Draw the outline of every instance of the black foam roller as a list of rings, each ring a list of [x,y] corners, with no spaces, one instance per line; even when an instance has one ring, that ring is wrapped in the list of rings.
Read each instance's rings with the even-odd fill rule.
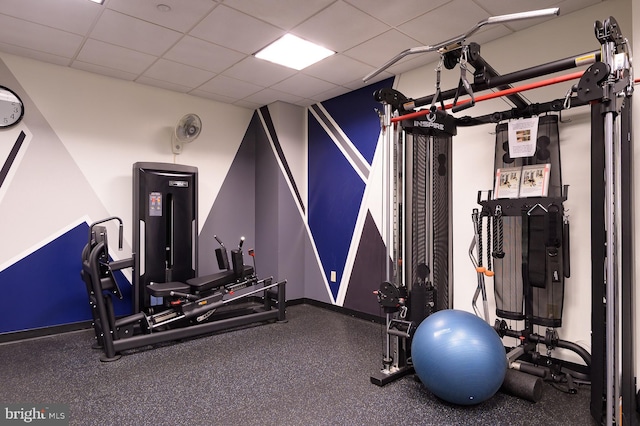
[[[511,369],[508,369],[500,391],[524,399],[534,402],[538,402],[542,398],[543,380],[539,377],[533,376],[523,372]]]

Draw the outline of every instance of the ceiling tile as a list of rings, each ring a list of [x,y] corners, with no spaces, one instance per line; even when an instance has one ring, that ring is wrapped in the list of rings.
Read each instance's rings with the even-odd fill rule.
[[[402,0],[401,7],[400,4],[386,0],[345,0],[352,5],[385,23],[392,26],[397,26],[438,7],[446,3],[451,0]]]
[[[555,2],[545,7],[554,7],[556,6],[560,8],[560,16],[583,9],[590,6],[595,5],[606,0],[563,0],[559,2]],[[531,8],[531,6],[527,1],[525,5]],[[536,2],[536,9],[540,8],[537,4]],[[632,4],[634,5],[637,3],[633,2]]]
[[[243,12],[249,15],[256,16],[263,20],[280,28],[288,30],[297,25],[335,1],[336,0],[272,0],[268,1],[244,0],[225,0],[224,4]]]
[[[345,55],[353,58],[373,66],[377,68],[385,63],[403,51],[410,48],[422,45],[417,41],[396,30],[390,30],[355,47],[344,52]]]
[[[339,85],[352,81],[356,79],[360,79],[375,69],[373,67],[346,56],[338,54],[334,55],[304,69],[302,73]]]
[[[362,12],[350,5],[342,1],[338,1],[295,28],[291,32],[300,37],[319,44],[337,52],[342,52],[379,34],[389,29],[389,26]]]
[[[488,13],[476,4],[467,0],[454,0],[441,7],[408,22],[398,27],[399,30],[413,38],[420,41],[423,45],[430,46],[444,42],[467,32],[479,22],[489,17]]]
[[[506,36],[513,33],[511,30],[504,25],[490,25],[482,28],[477,32],[472,35],[467,41],[477,43],[481,46],[485,43],[498,38]]]
[[[102,66],[75,60],[71,66],[73,68],[94,73],[111,77],[123,80],[127,80],[132,81],[136,78],[138,74],[130,73],[124,71]]]
[[[305,98],[298,101],[293,104],[298,105],[303,107],[307,107],[315,104],[319,101],[316,101],[312,99],[307,99]]]
[[[77,60],[93,64],[107,67],[138,75],[151,65],[157,59],[154,56],[95,40],[89,39],[84,45],[77,57]]]
[[[71,61],[69,58],[48,54],[48,53],[30,49],[12,45],[7,44],[0,42],[0,51],[19,56],[37,60],[48,63],[64,66],[68,66]]]
[[[263,87],[222,75],[218,75],[196,89],[202,90],[236,99],[241,99],[246,97],[263,89]]]
[[[0,40],[4,43],[39,51],[67,58],[72,58],[80,46],[83,40],[81,36],[42,25],[29,22],[19,19],[0,14]]]
[[[136,79],[136,83],[139,83],[161,88],[168,90],[177,92],[186,93],[192,88],[174,83],[156,79],[146,76],[142,76]]]
[[[295,70],[250,56],[249,56],[221,74],[238,79],[251,82],[261,86],[266,87],[283,80],[296,73]]]
[[[496,0],[478,0],[477,3],[488,12],[490,16],[497,16],[529,11],[545,9],[558,6],[558,0],[537,0],[534,2],[523,0],[514,0],[507,2]],[[520,30],[540,23],[549,19],[554,19],[554,17],[548,17],[546,18],[541,18],[521,20],[503,24],[513,30]],[[570,7],[570,0],[560,3],[561,8],[561,12],[569,13],[585,6],[585,0],[579,0],[580,6]],[[595,4],[602,0],[591,0]],[[566,7],[562,7],[562,4],[566,4]]]
[[[537,0],[534,2],[527,0],[512,0],[508,2],[504,2],[503,0],[474,0],[478,5],[488,12],[490,16],[494,16],[510,14],[520,12],[542,9],[552,7],[558,3],[558,0]]]
[[[429,52],[425,53],[410,55],[397,62],[397,63],[389,67],[386,71],[395,75],[398,75],[410,70],[420,67],[424,65],[438,61],[440,55],[436,52]]]
[[[299,101],[303,99],[302,97],[287,93],[278,91],[271,89],[264,89],[245,98],[241,100],[251,102],[260,105],[266,105],[274,102],[280,100],[285,102],[294,103]]]
[[[351,89],[341,86],[336,86],[326,91],[324,91],[313,96],[312,95],[312,100],[316,102],[320,102],[348,93]]]
[[[176,62],[163,59],[159,59],[144,72],[143,77],[146,77],[178,85],[192,89],[199,86],[216,75],[214,73]]]
[[[135,80],[150,85],[249,108],[263,102],[270,103],[277,97],[297,105],[308,105],[365,86],[362,78],[407,48],[438,44],[469,31],[480,21],[492,16],[559,6],[562,16],[606,0],[511,0],[403,0],[394,3],[384,0],[107,0],[103,6],[84,0],[0,0],[0,51],[125,80]],[[283,35],[287,31],[337,51],[336,55],[299,72],[255,59],[252,54]],[[539,19],[484,26],[467,39],[481,45],[539,23]],[[367,84],[407,72],[437,60],[439,54],[432,52],[407,56],[371,79]],[[164,13],[156,7],[161,2],[172,9]]]
[[[208,0],[110,0],[107,5],[109,9],[115,10],[124,14],[171,29],[185,33],[195,25],[202,19],[215,7],[216,3]],[[171,11],[165,11],[157,6],[161,4],[171,7]]]
[[[91,38],[157,56],[161,55],[165,52],[182,37],[181,33],[110,10],[106,10],[101,17],[91,33]]]
[[[199,68],[217,73],[221,72],[238,62],[248,55],[190,36],[185,36],[163,56],[164,58],[183,63]]]
[[[93,24],[96,18],[102,11],[103,7],[95,3],[84,0],[65,0],[62,6],[59,1],[25,0],[2,0],[0,3],[0,13],[19,18],[32,22],[59,29],[81,35],[86,35]]]
[[[191,35],[247,54],[253,54],[284,34],[284,31],[274,26],[223,5],[217,7],[190,32]]]
[[[312,98],[313,96],[331,89],[337,85],[316,78],[308,75],[300,74],[300,73],[272,86],[271,88],[305,98]]]
[[[262,104],[257,104],[249,101],[244,100],[240,100],[233,102],[233,104],[234,105],[244,108],[254,110],[259,108],[264,105]]]
[[[197,89],[189,92],[191,95],[217,101],[230,104],[238,100],[238,99],[234,97],[230,97],[209,92],[202,90]]]

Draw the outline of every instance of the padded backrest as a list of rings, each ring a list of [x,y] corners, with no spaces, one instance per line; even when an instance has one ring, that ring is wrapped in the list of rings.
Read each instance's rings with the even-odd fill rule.
[[[237,279],[244,278],[244,273],[243,252],[239,250],[232,250],[231,253],[233,269],[235,275]]]
[[[219,269],[222,270],[228,270],[230,269],[227,251],[225,247],[215,248],[215,253]]]

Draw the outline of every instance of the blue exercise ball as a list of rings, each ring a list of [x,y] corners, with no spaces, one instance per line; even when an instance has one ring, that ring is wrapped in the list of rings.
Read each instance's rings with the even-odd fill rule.
[[[480,403],[492,397],[502,385],[508,367],[505,349],[500,338],[494,329],[479,317],[468,312],[453,309],[439,311],[426,318],[419,326],[414,334],[411,347],[411,356],[416,373],[426,388],[443,400],[460,405],[471,405]]]

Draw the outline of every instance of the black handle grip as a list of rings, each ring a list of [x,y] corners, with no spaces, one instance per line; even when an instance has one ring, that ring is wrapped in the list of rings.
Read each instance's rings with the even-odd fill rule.
[[[473,107],[475,105],[475,101],[468,101],[470,102],[466,102],[458,104],[452,107],[452,112],[456,113],[457,112]]]

